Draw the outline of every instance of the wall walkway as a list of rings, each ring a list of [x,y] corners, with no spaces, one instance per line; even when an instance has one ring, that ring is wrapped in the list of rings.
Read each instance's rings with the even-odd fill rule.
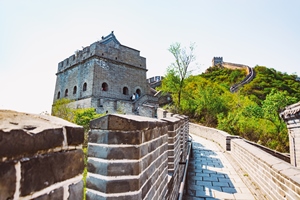
[[[276,153],[272,155],[261,149],[256,146],[252,145],[242,138],[230,136],[228,133],[215,129],[202,126],[190,123],[190,133],[191,133],[209,140],[213,141],[222,148],[224,155],[229,154],[232,161],[241,169],[243,176],[246,176],[251,181],[250,185],[254,185],[258,190],[252,190],[252,193],[260,199],[272,199],[276,200],[281,199],[300,199],[300,169],[293,166],[287,162],[274,156]],[[230,147],[226,146],[230,143]]]
[[[185,200],[192,200],[196,198],[200,198],[219,199],[229,199],[250,200],[254,200],[255,197],[248,188],[249,186],[245,184],[231,161],[226,156],[223,149],[214,142],[192,134],[191,135],[193,139],[192,146],[194,147],[192,148],[193,156],[190,160],[188,169],[187,186],[187,192],[184,197]]]
[[[157,115],[159,119],[130,115],[107,115],[91,122],[90,127],[88,149],[88,160],[87,189],[86,200],[104,199],[108,200],[139,199],[164,199],[168,200],[181,199],[185,181],[188,185],[185,198],[240,199],[300,199],[300,169],[283,160],[276,157],[277,153],[271,154],[239,137],[234,136],[222,131],[190,123],[187,116],[174,115],[158,108]],[[81,200],[83,196],[83,185],[82,176],[84,165],[82,146],[84,137],[83,128],[60,119],[49,116],[34,115],[0,110],[0,199],[36,199]],[[186,179],[186,171],[189,158],[190,142],[188,138],[188,133],[194,135],[193,148],[194,157],[190,160],[188,179]]]

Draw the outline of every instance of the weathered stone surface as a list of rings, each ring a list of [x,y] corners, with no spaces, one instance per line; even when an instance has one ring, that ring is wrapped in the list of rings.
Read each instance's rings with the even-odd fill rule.
[[[49,150],[49,149],[62,146],[64,137],[63,136],[62,129],[50,129],[42,131],[38,134],[29,134],[23,130],[12,130],[9,132],[4,132],[0,129],[0,158],[6,157],[11,160],[12,158],[17,159],[23,157],[33,156],[35,154],[39,151],[44,150]]]
[[[4,131],[5,132],[9,132],[12,130],[23,130],[29,134],[35,134],[39,133],[44,130],[60,128],[68,126],[71,127],[82,127],[71,123],[67,121],[53,116],[43,115],[31,114],[19,112],[8,110],[0,110],[0,130]]]
[[[94,193],[91,191],[87,191],[86,196],[86,200],[138,200],[142,199],[140,193],[134,194],[126,194],[126,193],[121,195],[115,196],[101,196],[98,194]]]
[[[107,159],[139,159],[141,156],[141,149],[148,149],[148,147],[144,145],[143,145],[139,147],[130,146],[122,147],[116,147],[102,146],[90,144],[88,146],[88,157],[93,157]]]
[[[143,117],[135,115],[126,115],[110,114],[105,116],[91,121],[90,126],[91,129],[113,130],[133,131],[134,130],[144,130],[148,129],[152,127],[160,127],[164,126],[165,123],[163,121],[152,118]]]
[[[34,156],[37,152],[46,151],[63,145],[64,136],[63,135],[63,127],[67,127],[67,136],[69,140],[69,144],[75,145],[83,143],[83,128],[74,124],[68,122],[64,120],[52,116],[40,115],[29,114],[12,111],[4,110],[0,110],[0,160],[4,158],[8,159],[18,159],[27,156],[27,157]]]
[[[140,162],[137,160],[135,160],[131,162],[122,162],[122,160],[120,160],[120,162],[113,161],[115,162],[109,162],[105,161],[101,162],[100,160],[88,159],[88,163],[87,168],[88,166],[88,172],[108,176],[113,176],[132,175],[138,175],[141,171]]]
[[[67,134],[67,139],[68,145],[79,145],[83,144],[84,140],[84,131],[83,127],[71,127],[67,126],[66,128]]]
[[[153,151],[164,143],[165,143],[166,138],[165,137],[161,137],[157,139],[147,143],[141,144],[143,145],[136,146],[130,145],[132,146],[115,146],[99,145],[91,143],[89,144],[88,149],[88,155],[89,157],[93,157],[107,159],[139,159],[144,156]]]
[[[9,162],[5,163],[0,163],[0,198],[1,200],[12,199],[14,195],[16,186],[16,173],[15,166],[13,162]]]
[[[92,130],[89,132],[89,136],[88,141],[92,143],[105,144],[140,144],[142,143],[142,139],[143,131],[136,130],[132,131],[113,131],[103,130],[95,129],[97,130]]]
[[[83,154],[82,150],[72,150],[74,151],[52,153],[45,155],[40,155],[34,158],[21,162],[21,175],[22,177],[20,185],[21,185],[21,195],[24,196],[28,195],[33,192],[40,190],[53,184],[77,176],[83,172],[84,165],[83,158]]]
[[[87,179],[87,188],[88,188],[105,193],[120,193],[132,191],[138,191],[140,188],[139,180],[137,178],[127,179],[118,179],[118,177],[116,177],[113,179],[106,180],[97,178],[93,176],[88,176]]]
[[[83,198],[83,181],[81,181],[75,184],[70,185],[69,188],[69,195],[68,199],[71,200],[82,200]]]
[[[61,187],[52,191],[48,194],[41,195],[40,197],[34,198],[34,200],[54,200],[52,199],[62,200],[64,197],[64,191],[63,187]]]

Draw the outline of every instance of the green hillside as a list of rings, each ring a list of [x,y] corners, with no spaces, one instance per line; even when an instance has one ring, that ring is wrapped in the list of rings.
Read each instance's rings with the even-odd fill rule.
[[[245,138],[281,152],[288,152],[289,146],[287,131],[285,123],[279,117],[279,112],[286,106],[300,101],[300,82],[296,80],[297,76],[284,73],[262,66],[256,66],[254,69],[256,76],[250,83],[245,85],[236,93],[230,93],[229,88],[234,84],[243,80],[246,75],[246,70],[234,70],[218,67],[211,67],[207,69],[205,73],[195,76],[189,76],[184,83],[180,103],[180,107],[175,108],[174,106],[178,100],[175,89],[176,87],[176,74],[172,73],[168,73],[165,78],[160,89],[170,93],[175,103],[167,106],[167,109],[176,109],[176,111],[189,116],[191,121],[208,126],[217,128],[225,131],[231,134],[241,136]]]

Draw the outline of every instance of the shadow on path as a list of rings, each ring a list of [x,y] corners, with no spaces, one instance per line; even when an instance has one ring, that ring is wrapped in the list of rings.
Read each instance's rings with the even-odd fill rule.
[[[238,193],[232,182],[228,174],[230,170],[222,162],[219,155],[215,151],[211,150],[204,146],[199,142],[193,141],[192,144],[192,156],[189,161],[187,181],[187,195],[186,193],[183,199],[187,200],[193,199],[234,199],[233,194]]]

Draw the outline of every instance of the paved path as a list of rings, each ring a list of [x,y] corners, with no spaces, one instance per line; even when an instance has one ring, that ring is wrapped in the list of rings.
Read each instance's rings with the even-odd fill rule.
[[[188,194],[185,194],[183,199],[188,200],[197,200],[203,199],[207,200],[218,199],[230,199],[247,200],[251,200],[255,199],[252,194],[228,159],[228,158],[217,144],[213,142],[197,136],[191,135],[193,138],[193,144],[192,148],[193,154],[193,158],[191,158],[189,163],[187,181],[188,179]]]

